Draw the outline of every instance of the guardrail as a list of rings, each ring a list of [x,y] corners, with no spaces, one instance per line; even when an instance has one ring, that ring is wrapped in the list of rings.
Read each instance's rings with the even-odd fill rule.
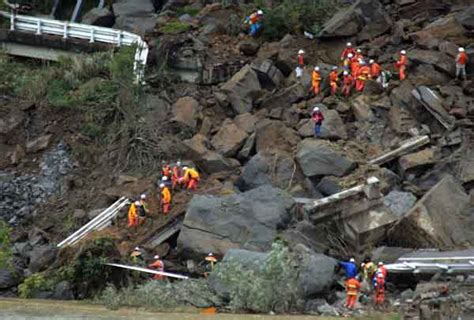
[[[146,66],[149,49],[147,43],[138,35],[130,32],[102,27],[56,20],[53,19],[41,18],[21,15],[0,11],[0,15],[4,16],[10,20],[10,31],[17,31],[21,32],[34,33],[39,36],[44,34],[49,35],[59,36],[65,39],[73,38],[78,39],[87,40],[91,43],[99,42],[113,45],[117,47],[126,46],[136,46],[136,50],[134,60],[134,72],[137,78],[137,81],[142,82],[144,77],[144,71]]]

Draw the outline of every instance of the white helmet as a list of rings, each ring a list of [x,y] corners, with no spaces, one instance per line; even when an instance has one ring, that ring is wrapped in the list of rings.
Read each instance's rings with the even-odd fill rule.
[[[135,247],[134,250],[136,251],[140,251],[140,248],[139,247]]]
[[[184,171],[188,170],[188,168],[189,167],[185,166],[183,168]]]
[[[353,46],[352,45],[352,43],[351,42],[347,42],[346,46],[349,47]]]
[[[139,201],[135,201],[135,203],[134,203],[136,206],[140,206],[141,205]]]
[[[383,262],[378,262],[378,266],[383,266]]]
[[[155,259],[159,259],[160,258],[159,255],[155,255],[154,258]]]
[[[263,15],[263,11],[262,10],[258,10],[257,13],[259,15]]]
[[[162,179],[162,181],[167,181],[168,180],[168,176],[163,176]]]
[[[162,182],[159,186],[160,188],[164,188],[165,186],[164,182],[163,184]]]
[[[460,52],[465,52],[465,49],[462,47],[461,47],[457,50]]]
[[[405,50],[401,50],[400,53],[400,54],[405,55],[406,55],[406,51]]]
[[[375,62],[372,58],[370,61],[369,59],[369,63],[372,64]]]
[[[140,198],[143,200],[146,199],[146,194],[141,194]]]
[[[357,53],[361,53],[362,52],[361,49],[357,49],[356,51]]]
[[[316,112],[320,110],[319,107],[314,107],[313,110],[313,112]]]
[[[337,70],[339,68],[337,66],[333,66],[332,69],[333,70]]]
[[[319,66],[318,66],[314,67],[314,69],[315,71],[319,71],[320,70]]]
[[[300,49],[298,52],[298,54],[304,54],[305,53],[304,50]]]
[[[355,259],[354,258],[350,258],[349,262],[350,261],[351,262],[355,262]]]
[[[343,74],[345,76],[349,75],[349,72],[348,71],[344,71]]]
[[[176,165],[179,166],[181,166],[181,162],[179,161],[177,161]]]
[[[354,55],[351,53],[349,53],[348,56],[348,58],[353,58]]]
[[[213,253],[209,253],[208,256],[213,256]]]

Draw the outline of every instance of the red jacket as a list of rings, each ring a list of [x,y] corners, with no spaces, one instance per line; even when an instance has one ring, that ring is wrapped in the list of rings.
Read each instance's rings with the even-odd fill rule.
[[[347,58],[348,54],[351,53],[355,56],[356,54],[356,50],[354,48],[350,47],[346,47],[343,51],[341,55],[341,59],[343,59]]]
[[[304,56],[300,54],[297,57],[297,65],[301,67],[305,66],[304,65]]]
[[[343,81],[344,85],[349,86],[353,84],[354,80],[353,76],[349,74],[350,75],[344,76]]]
[[[468,58],[466,53],[464,52],[462,52],[458,54],[456,59],[456,63],[460,65],[466,65]]]
[[[318,124],[321,124],[324,120],[324,116],[321,111],[315,111],[314,113],[313,111],[312,117],[312,121]]]

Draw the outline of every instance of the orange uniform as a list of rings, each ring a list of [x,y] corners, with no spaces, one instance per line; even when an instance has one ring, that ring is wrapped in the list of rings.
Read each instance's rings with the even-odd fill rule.
[[[171,174],[171,169],[169,165],[167,164],[165,164],[162,168],[162,176],[167,176],[168,178]]]
[[[351,74],[355,76],[356,76],[358,71],[360,67],[360,64],[358,60],[354,59],[352,59],[350,67],[351,69]]]
[[[337,85],[338,79],[338,75],[337,70],[334,70],[330,72],[329,77],[329,82],[331,90],[331,95],[333,95],[337,92],[338,84]]]
[[[148,266],[148,267],[152,269],[156,269],[158,271],[164,272],[164,264],[162,260],[158,259],[157,260]],[[157,274],[155,274],[153,278],[155,280],[162,280],[166,277],[165,276]]]
[[[462,52],[458,54],[456,58],[456,63],[460,65],[466,65],[466,64],[468,60],[467,54],[464,52]]]
[[[198,183],[200,180],[200,176],[196,169],[190,168],[189,168],[185,170],[184,175],[184,180],[187,184],[187,189],[190,190],[196,190],[198,185]]]
[[[342,93],[347,97],[350,95],[351,89],[353,85],[354,81],[353,75],[349,74],[346,76],[344,76],[343,80],[343,84]]]
[[[128,227],[136,227],[138,224],[138,217],[137,208],[135,204],[136,203],[132,203],[129,208],[128,213]]]
[[[375,62],[370,65],[370,79],[377,79],[379,76],[381,72],[381,66]]]
[[[161,199],[162,211],[165,215],[169,212],[172,198],[171,195],[171,193],[168,187],[164,186],[161,191]]]
[[[317,95],[321,92],[320,91],[321,75],[319,71],[313,70],[312,75],[312,88],[315,95]]]
[[[181,183],[182,173],[181,167],[177,165],[172,168],[172,178],[171,176],[172,182],[172,187],[173,191],[175,189],[177,185]]]
[[[357,73],[356,76],[356,90],[360,92],[362,92],[365,86],[365,82],[369,77],[370,71],[369,67],[364,65],[359,68]]]
[[[385,279],[382,274],[382,276],[377,276],[375,280],[375,288],[374,299],[374,303],[376,306],[383,305],[383,304],[385,300]]]
[[[406,77],[406,67],[408,63],[408,59],[406,55],[401,55],[399,60],[397,61],[395,65],[399,70],[399,76],[400,80],[404,80]]]
[[[346,47],[343,51],[341,55],[341,60],[342,60],[346,59],[349,54],[352,53],[355,57],[356,53],[356,50],[354,48],[350,47]]]
[[[359,281],[355,278],[351,278],[346,281],[346,307],[352,309],[355,305],[357,301],[358,293],[361,287],[361,285]]]

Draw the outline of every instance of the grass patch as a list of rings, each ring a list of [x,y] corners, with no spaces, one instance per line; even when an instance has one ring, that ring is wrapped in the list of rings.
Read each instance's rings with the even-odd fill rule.
[[[188,6],[180,8],[179,7],[176,11],[176,14],[178,17],[182,15],[187,14],[191,16],[192,17],[196,16],[201,10],[202,9],[195,8]]]
[[[12,266],[11,265],[12,254],[10,237],[11,229],[3,220],[0,220],[0,268],[4,268]]]
[[[190,30],[191,26],[190,24],[181,22],[179,21],[170,21],[164,25],[159,28],[159,32],[166,34],[177,34],[185,32],[189,30]]]

